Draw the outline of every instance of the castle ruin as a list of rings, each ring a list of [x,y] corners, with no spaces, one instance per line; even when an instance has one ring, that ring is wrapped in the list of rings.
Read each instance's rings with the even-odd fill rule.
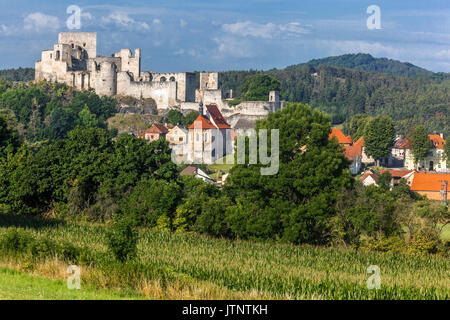
[[[42,51],[41,59],[35,63],[35,81],[44,80],[55,82],[64,83],[79,90],[93,88],[98,95],[115,96],[130,96],[136,99],[146,99],[150,98],[155,101],[158,110],[163,109],[176,108],[180,110],[194,110],[199,111],[199,104],[216,104],[232,126],[242,117],[252,120],[267,116],[268,112],[280,109],[285,103],[279,100],[279,92],[270,92],[269,101],[257,101],[245,102],[233,107],[228,106],[227,100],[232,98],[231,90],[223,94],[219,86],[218,72],[200,72],[200,82],[197,88],[194,72],[167,73],[158,73],[141,70],[141,49],[136,49],[133,57],[131,49],[123,49],[109,57],[97,56],[97,32],[60,32],[58,38],[58,43],[54,45],[53,49]]]

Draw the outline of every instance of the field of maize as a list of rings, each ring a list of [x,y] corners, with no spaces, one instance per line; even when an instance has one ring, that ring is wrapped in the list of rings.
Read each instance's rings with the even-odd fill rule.
[[[81,277],[83,285],[103,289],[132,292],[151,299],[432,299],[450,299],[450,261],[446,258],[428,255],[424,256],[384,254],[343,249],[293,245],[276,243],[226,240],[194,235],[141,230],[138,246],[138,260],[124,264],[113,263],[105,244],[105,225],[24,218],[16,216],[0,215],[0,235],[11,227],[24,229],[38,239],[45,238],[55,242],[68,242],[91,253],[91,262],[81,266]],[[0,266],[64,280],[67,264],[56,256],[38,260],[25,256],[12,256],[0,251]],[[367,286],[369,275],[366,268],[374,264],[380,268],[381,288],[369,290]]]

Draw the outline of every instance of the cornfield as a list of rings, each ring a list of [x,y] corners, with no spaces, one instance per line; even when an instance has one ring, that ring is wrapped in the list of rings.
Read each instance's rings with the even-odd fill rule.
[[[88,248],[99,258],[90,268],[91,272],[83,280],[96,286],[113,287],[125,290],[137,290],[149,283],[157,283],[163,292],[169,288],[182,292],[186,286],[195,286],[198,290],[214,288],[215,292],[223,291],[221,296],[205,294],[207,298],[245,298],[300,299],[450,299],[450,261],[442,257],[427,255],[422,256],[385,254],[344,249],[307,246],[296,246],[287,244],[216,239],[197,235],[141,230],[138,246],[139,259],[131,265],[109,266],[107,249],[105,245],[105,225],[83,223],[55,222],[7,216],[0,216],[0,233],[8,226],[22,227],[29,230],[37,237],[45,237],[54,241],[68,241],[78,247]],[[380,268],[381,289],[368,290],[367,281],[371,275],[367,273],[367,268],[373,264]],[[174,296],[161,294],[156,298],[169,298]]]

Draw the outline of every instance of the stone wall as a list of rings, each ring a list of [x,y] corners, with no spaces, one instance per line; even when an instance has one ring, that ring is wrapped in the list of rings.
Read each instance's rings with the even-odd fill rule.
[[[58,43],[63,44],[67,44],[75,46],[77,45],[84,49],[88,54],[88,58],[93,58],[97,56],[97,32],[61,32],[58,36]]]

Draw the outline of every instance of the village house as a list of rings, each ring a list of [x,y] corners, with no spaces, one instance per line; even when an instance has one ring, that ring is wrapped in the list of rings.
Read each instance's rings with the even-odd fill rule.
[[[361,137],[357,142],[353,143],[351,136],[345,136],[341,130],[337,128],[333,128],[329,136],[329,139],[336,138],[339,144],[343,145],[345,149],[345,154],[346,158],[350,161],[350,169],[353,175],[357,175],[361,171],[362,165],[362,150],[363,146]]]
[[[161,124],[157,124],[155,123],[148,129],[142,134],[138,135],[139,138],[143,138],[151,142],[155,141],[162,137],[162,138],[166,139],[166,135],[169,131],[166,126],[165,126]]]
[[[176,145],[181,144],[187,144],[188,132],[189,131],[177,125],[171,129],[170,128],[168,132],[166,135],[166,139],[172,146],[172,144]]]
[[[429,136],[431,143],[431,148],[429,153],[427,157],[418,163],[418,169],[421,170],[433,171],[440,172],[444,172],[448,171],[447,161],[444,156],[444,149],[446,142],[442,134],[431,134],[427,136]],[[406,168],[411,170],[416,168],[417,164],[415,162],[413,153],[412,152],[410,140],[406,140],[401,146],[405,151],[405,163],[404,165]]]
[[[180,172],[180,175],[183,176],[193,176],[206,182],[208,182],[215,183],[216,181],[212,178],[208,176],[205,172],[196,166],[194,166],[190,165]]]
[[[408,177],[407,181],[411,188],[411,190],[425,196],[431,200],[438,200],[445,201],[447,198],[448,183],[450,180],[450,174],[435,173],[425,172],[415,172]]]
[[[372,170],[369,170],[363,174],[362,175],[359,179],[363,184],[366,187],[372,185],[378,186],[377,181],[379,176]]]

